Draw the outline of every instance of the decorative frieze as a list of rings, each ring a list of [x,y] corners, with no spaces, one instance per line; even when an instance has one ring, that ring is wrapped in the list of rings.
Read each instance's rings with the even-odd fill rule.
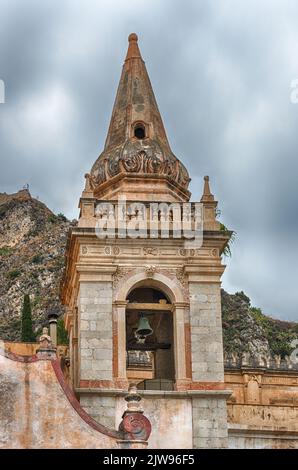
[[[186,258],[212,259],[219,256],[219,251],[216,247],[212,249],[208,248],[192,249],[181,248],[174,246],[167,246],[159,247],[151,245],[147,246],[135,246],[139,241],[135,239],[135,243],[125,244],[122,246],[121,242],[116,245],[110,244],[106,239],[105,243],[101,244],[100,243],[81,246],[81,254],[91,256],[102,256],[104,257],[109,256],[132,257],[132,258],[147,257],[172,258],[182,259],[180,258]]]

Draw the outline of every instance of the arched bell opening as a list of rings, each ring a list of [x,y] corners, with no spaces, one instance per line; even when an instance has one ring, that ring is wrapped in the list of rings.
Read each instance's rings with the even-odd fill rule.
[[[126,373],[128,381],[135,381],[139,388],[165,390],[172,390],[175,378],[174,338],[173,329],[173,306],[169,298],[160,290],[155,288],[142,286],[134,289],[127,296],[126,319]]]

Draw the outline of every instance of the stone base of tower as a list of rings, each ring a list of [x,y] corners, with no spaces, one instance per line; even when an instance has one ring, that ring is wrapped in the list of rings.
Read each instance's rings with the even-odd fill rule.
[[[116,411],[116,396],[105,396],[101,394],[84,394],[80,396],[80,404],[85,411],[94,419],[98,422],[110,428],[115,428],[116,424]],[[125,410],[125,402],[123,397],[124,408]],[[121,418],[119,422],[120,424]]]
[[[201,449],[204,448],[228,448],[228,434],[227,411],[226,398],[212,394],[212,396],[201,397],[199,398],[193,397],[192,402],[192,413],[193,435],[193,448]]]
[[[225,390],[201,390],[199,391],[176,392],[156,391],[139,391],[143,398],[143,406],[146,414],[152,425],[152,433],[149,439],[148,448],[157,449],[224,448],[228,448],[228,429],[226,405],[226,399],[230,392]],[[80,402],[82,407],[96,420],[102,424],[117,429],[121,421],[123,412],[125,408],[124,392],[108,390],[95,392],[86,391],[80,391]]]

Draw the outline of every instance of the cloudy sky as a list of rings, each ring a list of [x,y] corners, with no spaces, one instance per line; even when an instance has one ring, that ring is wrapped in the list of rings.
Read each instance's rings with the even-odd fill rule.
[[[221,221],[238,233],[222,284],[230,292],[242,290],[266,313],[279,318],[298,320],[298,250],[297,246],[298,166],[297,155],[298,133],[298,105],[291,102],[291,81],[298,78],[298,1],[275,0],[128,0],[0,0],[0,78],[5,82],[6,102],[0,105],[0,192],[14,192],[28,183],[33,196],[37,196],[55,212],[63,212],[70,218],[77,217],[77,204],[83,185],[83,177],[102,150],[123,62],[127,47],[127,35],[136,31],[173,151],[186,165],[192,177],[191,190],[195,201],[201,196],[203,175],[208,174],[221,211]]]

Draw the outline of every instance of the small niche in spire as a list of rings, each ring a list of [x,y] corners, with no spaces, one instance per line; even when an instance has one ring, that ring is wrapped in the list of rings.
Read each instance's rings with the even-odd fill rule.
[[[137,123],[134,128],[134,136],[140,140],[145,138],[146,137],[145,128],[141,123]]]

